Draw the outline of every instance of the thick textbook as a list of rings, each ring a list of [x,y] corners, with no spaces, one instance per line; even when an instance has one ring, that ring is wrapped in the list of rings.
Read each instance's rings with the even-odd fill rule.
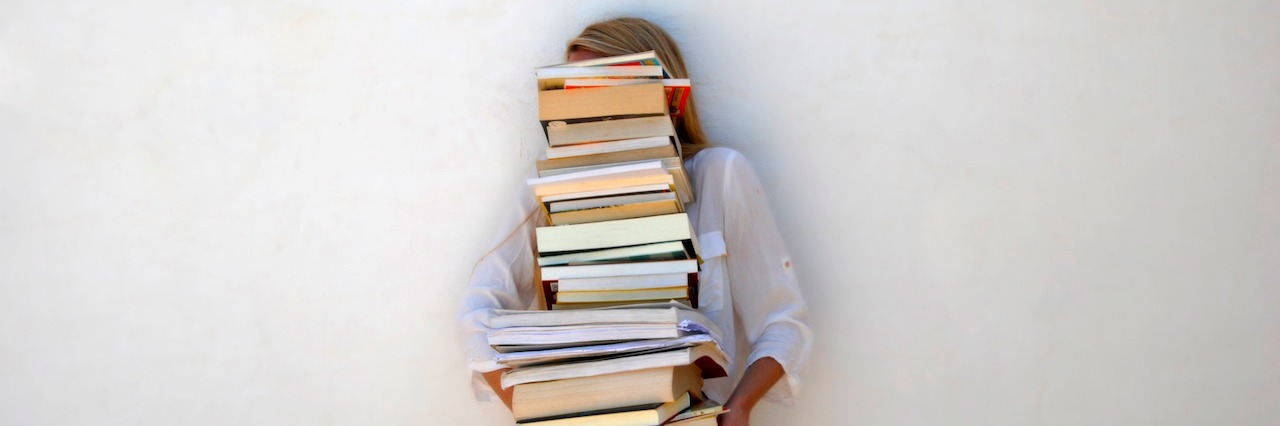
[[[631,118],[645,116],[664,116],[668,114],[668,106],[664,86],[660,83],[653,83],[569,90],[548,90],[539,92],[539,118],[545,127],[555,121],[577,122],[599,120],[614,118]]]
[[[666,91],[671,117],[678,117],[684,114],[691,92],[691,84],[689,79],[662,79],[661,81]],[[612,78],[570,78],[562,81],[563,87],[567,89],[599,87],[652,82],[647,80]]]
[[[549,146],[555,147],[596,142],[656,136],[672,136],[676,135],[672,120],[667,116],[655,116],[575,123],[571,124],[563,121],[549,122],[546,128]]]
[[[701,374],[697,367],[691,366],[664,367],[580,378],[517,385],[512,390],[512,412],[517,419],[554,416],[578,412],[615,409],[622,407],[678,401],[687,392],[700,392],[702,385]]]
[[[649,426],[660,425],[680,412],[688,408],[691,400],[689,392],[685,393],[671,402],[649,404],[637,406],[620,408],[610,408],[593,411],[581,412],[573,411],[569,414],[518,421],[517,425],[528,426]]]

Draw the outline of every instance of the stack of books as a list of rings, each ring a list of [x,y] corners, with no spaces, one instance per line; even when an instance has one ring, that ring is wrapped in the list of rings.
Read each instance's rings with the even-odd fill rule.
[[[681,158],[681,146],[671,118],[683,113],[691,89],[688,79],[670,79],[653,51],[639,54],[596,59],[538,68],[539,116],[549,143],[545,157],[537,162],[538,177],[528,181],[552,225],[537,229],[537,245],[545,305],[550,310],[576,309],[645,302],[674,300],[697,307],[698,244],[684,207],[694,195]]]
[[[546,311],[496,311],[490,325],[489,342],[500,354],[497,362],[512,369],[502,376],[502,387],[513,389],[512,411],[519,424],[529,426],[610,425],[643,426],[670,424],[689,426],[714,424],[723,407],[702,395],[703,379],[728,375],[728,359],[718,343],[721,336],[713,323],[696,310],[698,299],[699,244],[684,206],[695,197],[682,163],[682,151],[672,118],[683,114],[691,90],[688,79],[671,79],[653,51],[639,54],[590,60],[538,68],[539,114],[548,143],[546,156],[537,162],[538,177],[528,181],[551,223],[535,230],[539,272]]]
[[[693,195],[681,162],[682,149],[671,119],[683,114],[691,92],[690,80],[669,78],[654,51],[636,54],[602,58],[537,68],[536,72],[539,86],[539,118],[548,142],[547,154],[536,163],[539,176],[544,177],[643,161],[658,160],[670,171],[679,189],[682,202],[691,202]]]
[[[489,342],[499,353],[497,363],[514,369],[502,375],[502,387],[513,389],[512,411],[518,424],[532,426],[604,425],[647,426],[665,424],[697,424],[722,412],[720,405],[701,396],[702,378],[725,377],[728,368],[726,355],[717,344],[720,332],[711,321],[694,309],[675,301],[594,309],[563,311],[497,311],[490,322]]]

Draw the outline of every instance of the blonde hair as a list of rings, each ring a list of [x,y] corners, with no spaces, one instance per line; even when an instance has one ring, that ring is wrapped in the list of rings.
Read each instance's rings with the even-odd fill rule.
[[[689,78],[686,67],[678,47],[673,39],[663,29],[644,19],[627,17],[605,20],[590,25],[567,44],[566,56],[579,49],[595,52],[605,56],[615,56],[643,52],[653,50],[673,78]],[[675,128],[682,144],[683,158],[689,159],[700,150],[709,146],[707,139],[699,120],[692,92],[683,114],[676,118]]]

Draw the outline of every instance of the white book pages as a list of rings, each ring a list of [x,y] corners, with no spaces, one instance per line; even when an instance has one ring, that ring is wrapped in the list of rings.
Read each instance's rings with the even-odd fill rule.
[[[622,85],[650,83],[653,81],[646,79],[613,79],[591,78],[567,78],[564,82],[564,86],[591,87],[614,86]],[[666,87],[691,87],[691,79],[664,78],[659,81]]]
[[[511,327],[491,330],[487,333],[488,343],[492,346],[531,345],[547,345],[640,339],[676,338],[682,335],[680,328],[673,324],[659,324],[637,323],[623,324],[612,323],[608,324],[595,324],[534,327]]]
[[[527,180],[527,184],[531,186],[593,179],[606,178],[622,175],[627,175],[639,173],[653,173],[659,170],[665,172],[662,162],[657,160],[637,163],[631,163],[615,166],[594,169],[545,177],[531,178]]]
[[[548,210],[552,213],[612,206],[635,203],[656,201],[675,200],[675,194],[670,192],[655,192],[651,193],[632,194],[554,202],[551,203]]]
[[[603,77],[651,77],[655,79],[663,77],[663,70],[661,66],[645,65],[640,66],[620,67],[549,67],[539,68],[534,71],[538,79],[557,79]],[[651,78],[642,80],[652,82]]]
[[[551,266],[542,268],[542,279],[546,281],[555,281],[568,278],[583,278],[617,276],[662,274],[673,273],[698,273],[698,261],[694,259],[682,260],[586,265]]]
[[[551,159],[625,151],[661,147],[671,144],[671,139],[667,136],[650,137],[591,143],[547,148],[546,153],[546,158]]]
[[[688,274],[680,273],[662,274],[588,278],[574,278],[562,279],[558,281],[558,291],[599,291],[622,290],[632,290],[669,287],[681,285],[688,285]]]
[[[513,327],[537,327],[598,324],[665,324],[674,325],[683,319],[689,319],[690,314],[679,315],[680,310],[674,308],[660,308],[656,309],[638,309],[616,310],[589,309],[570,311],[512,310],[496,310],[490,322],[490,328],[497,329]]]
[[[593,67],[620,64],[627,64],[644,61],[653,61],[657,66],[661,66],[655,51],[651,50],[631,54],[601,57],[540,67],[535,69],[571,67]]]
[[[696,334],[673,339],[638,340],[619,343],[519,352],[499,354],[494,359],[500,364],[512,367],[522,367],[576,359],[652,351],[662,349],[690,347],[701,344],[719,345],[709,334]]]

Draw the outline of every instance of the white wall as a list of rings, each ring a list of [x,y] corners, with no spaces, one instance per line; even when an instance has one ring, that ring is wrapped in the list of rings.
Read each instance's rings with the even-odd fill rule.
[[[473,403],[452,321],[472,264],[513,216],[508,201],[539,148],[530,68],[558,61],[563,42],[587,23],[609,14],[636,14],[666,25],[686,50],[709,132],[718,143],[745,151],[765,181],[798,265],[818,341],[798,407],[760,406],[754,418],[759,425],[1255,425],[1280,423],[1280,27],[1280,10],[1271,1],[966,2],[915,0],[797,5],[792,2],[225,2],[5,2],[0,17],[0,424],[505,424],[507,417],[497,405]]]

